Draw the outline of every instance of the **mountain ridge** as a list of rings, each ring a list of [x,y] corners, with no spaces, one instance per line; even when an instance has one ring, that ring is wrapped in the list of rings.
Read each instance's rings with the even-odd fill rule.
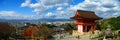
[[[43,18],[41,19],[35,19],[31,20],[27,19],[0,19],[0,22],[20,22],[29,21],[27,22],[36,21],[45,22],[49,22],[62,21],[74,21],[70,19],[51,19],[47,18]]]

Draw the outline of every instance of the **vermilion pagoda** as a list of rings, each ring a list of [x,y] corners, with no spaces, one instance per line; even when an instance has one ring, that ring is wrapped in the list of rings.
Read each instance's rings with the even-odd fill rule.
[[[96,22],[94,21],[99,20],[103,18],[98,17],[95,13],[95,12],[90,11],[78,10],[77,11],[74,17],[71,17],[71,19],[78,21],[75,23],[79,26],[77,26],[78,28],[78,32],[82,32],[95,31],[96,29]]]

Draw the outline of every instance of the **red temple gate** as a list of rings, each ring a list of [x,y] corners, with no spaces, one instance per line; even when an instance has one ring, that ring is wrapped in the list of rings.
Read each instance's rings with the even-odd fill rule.
[[[95,12],[90,11],[78,10],[77,11],[74,17],[71,17],[71,19],[78,21],[75,23],[79,26],[77,26],[78,28],[78,32],[82,32],[95,31],[96,29],[96,22],[94,21],[102,19],[96,15],[95,16]]]

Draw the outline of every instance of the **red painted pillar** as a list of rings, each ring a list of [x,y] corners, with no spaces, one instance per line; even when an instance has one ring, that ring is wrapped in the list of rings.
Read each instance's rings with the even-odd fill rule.
[[[96,29],[96,25],[94,25],[94,32]]]
[[[81,32],[79,33],[83,32],[83,25],[78,25],[78,32]]]
[[[85,26],[85,32],[87,32],[87,26]]]

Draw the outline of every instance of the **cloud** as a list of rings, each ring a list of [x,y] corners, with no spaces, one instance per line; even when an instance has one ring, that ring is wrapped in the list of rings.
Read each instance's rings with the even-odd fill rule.
[[[25,2],[21,4],[21,7],[24,7],[29,5],[31,1],[32,0],[26,0]]]
[[[37,17],[34,15],[26,15],[22,14],[12,11],[0,11],[0,18],[9,19],[34,19],[36,17],[37,20]]]
[[[49,0],[51,1],[45,0],[37,0],[37,2],[35,3],[31,3],[31,0],[25,0],[25,2],[21,4],[21,7],[27,7],[25,6],[35,9],[32,11],[38,13],[38,14],[46,11],[52,8],[60,6],[68,6],[70,5],[68,4],[74,0]]]
[[[55,15],[51,12],[49,12],[45,15],[49,17]]]
[[[57,9],[58,11],[64,9],[62,7],[58,7]]]
[[[34,9],[33,12],[35,12],[39,14],[41,13],[45,13],[46,14],[41,14],[39,18],[47,18],[45,17],[50,18],[65,18],[69,19],[71,17],[75,15],[76,10],[83,10],[94,11],[96,14],[97,15],[104,18],[115,17],[120,16],[120,4],[119,0],[84,0],[84,1],[79,3],[75,5],[69,4],[75,0],[49,0],[51,1],[45,0],[37,0],[36,3],[31,3],[30,0],[26,0],[25,2],[21,4],[21,7],[29,7]],[[54,9],[56,10],[48,11],[52,9]]]
[[[117,10],[120,9],[119,7],[120,7],[119,5],[119,1],[118,0],[85,0],[85,1],[74,6],[69,7],[68,10],[77,10],[78,8],[79,10],[89,10],[89,11],[93,11],[96,12],[97,15],[104,18],[109,18],[109,17],[112,17],[115,16],[116,14],[120,13],[119,11],[120,11],[120,10]],[[120,16],[120,15],[117,15],[117,16]],[[118,8],[118,9],[117,8]]]

